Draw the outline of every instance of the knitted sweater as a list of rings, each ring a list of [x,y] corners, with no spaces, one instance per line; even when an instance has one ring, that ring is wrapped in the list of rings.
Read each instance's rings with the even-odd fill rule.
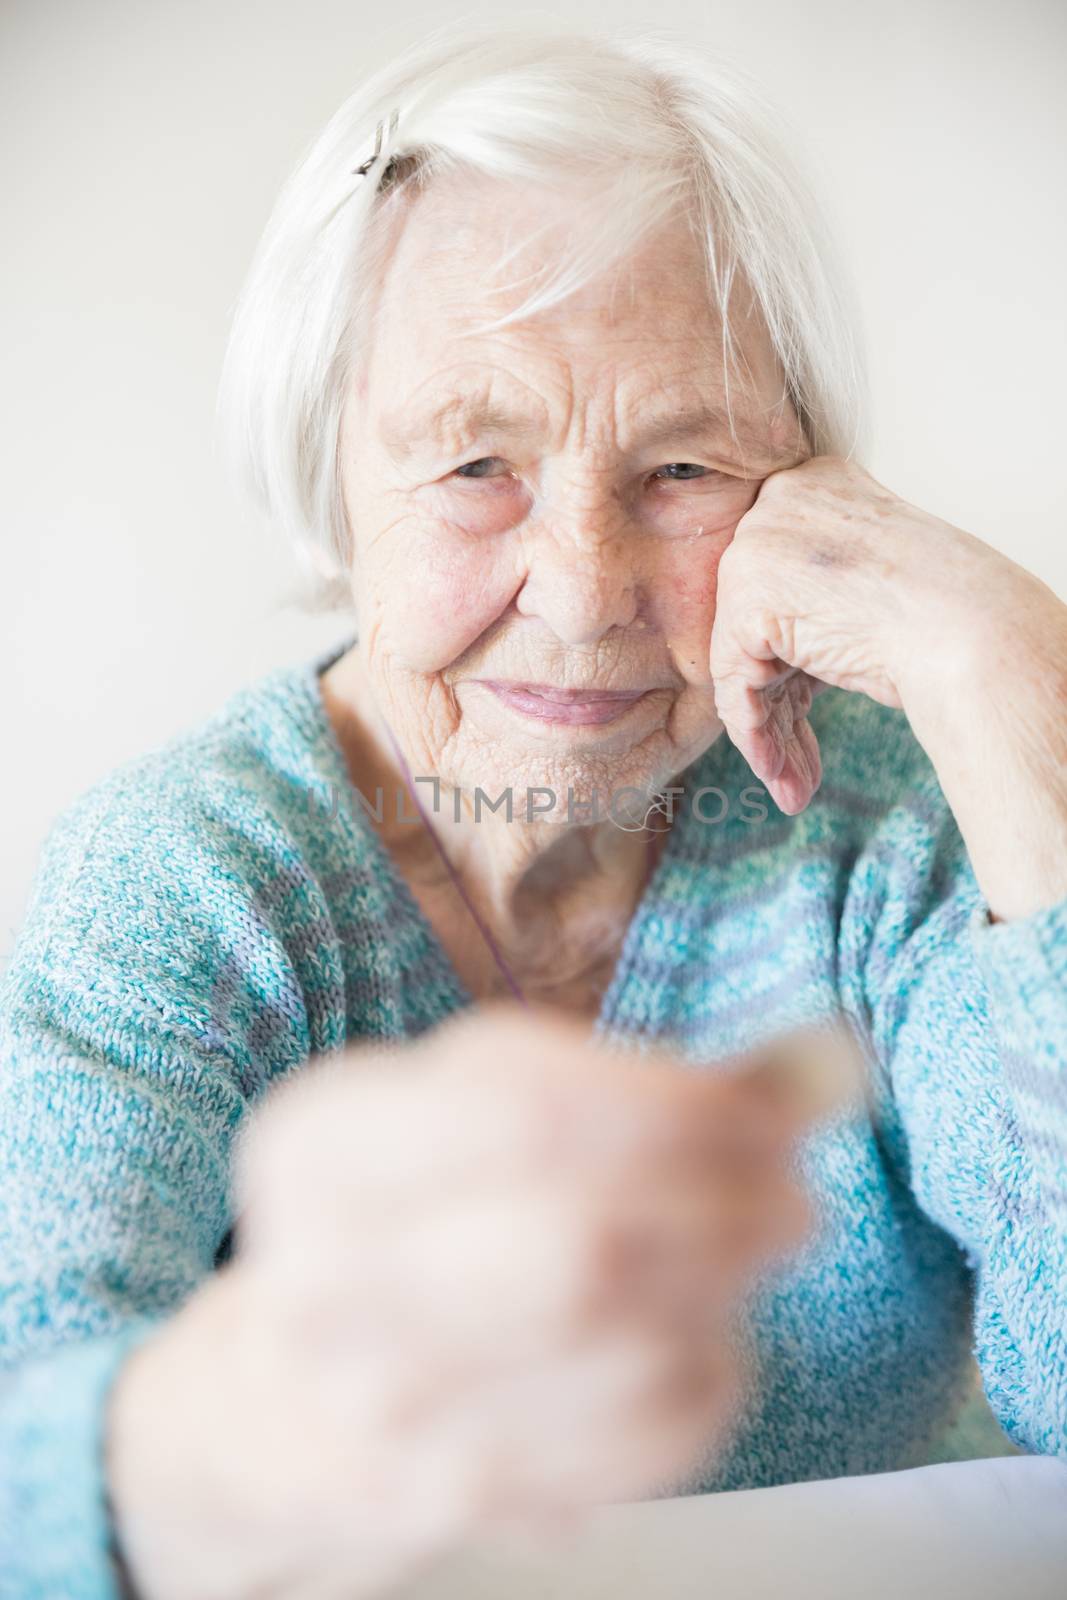
[[[631,922],[594,1033],[625,1048],[672,1047],[689,1069],[707,1070],[794,1025],[847,1013],[869,1058],[869,1108],[839,1115],[804,1137],[800,1157],[820,1223],[812,1242],[755,1288],[748,1314],[758,1381],[734,1441],[665,1493],[708,1492],[902,1468],[932,1460],[962,1407],[976,1356],[991,1411],[1018,1448],[1067,1457],[1067,901],[1006,924],[992,923],[933,767],[901,712],[831,689],[810,710],[823,754],[824,782],[805,812],[784,816],[724,735],[688,770],[675,824]],[[63,812],[49,831],[0,998],[0,1569],[19,1600],[118,1600],[102,1459],[107,1391],[125,1354],[155,1330],[226,1256],[232,1216],[228,1166],[238,1124],[271,1084],[349,1041],[416,1037],[472,1001],[358,799],[320,695],[318,676],[348,645],[265,675],[194,728],[114,770]]]

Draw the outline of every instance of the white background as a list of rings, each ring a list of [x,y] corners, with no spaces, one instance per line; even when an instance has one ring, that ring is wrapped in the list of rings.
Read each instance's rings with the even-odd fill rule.
[[[3,688],[3,827],[0,831],[0,966],[21,917],[40,842],[56,813],[110,768],[190,726],[263,670],[322,650],[348,633],[344,616],[303,616],[285,601],[291,568],[276,539],[239,511],[212,452],[212,407],[231,309],[278,186],[340,100],[398,47],[452,13],[442,0],[401,0],[380,9],[364,0],[111,0],[8,0],[0,12],[0,106],[3,213],[3,536],[0,548],[0,671]],[[891,6],[855,0],[569,1],[538,7],[572,24],[683,28],[757,74],[788,120],[857,284],[871,364],[876,445],[867,465],[889,487],[1003,549],[1067,598],[1065,455],[1065,49],[1067,10],[1055,0],[895,0]],[[499,15],[497,5],[467,5],[469,17]]]

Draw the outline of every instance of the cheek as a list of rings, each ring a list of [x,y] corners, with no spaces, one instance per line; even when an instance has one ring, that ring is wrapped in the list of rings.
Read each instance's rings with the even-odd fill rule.
[[[709,656],[711,633],[715,612],[718,566],[733,534],[731,529],[672,544],[665,554],[653,591],[654,622],[665,637],[674,663],[687,683],[710,683]]]
[[[445,669],[475,643],[508,605],[515,588],[513,566],[484,541],[472,540],[446,524],[393,526],[383,538],[391,543],[387,561],[364,564],[364,603],[375,618],[379,649],[387,652],[391,660],[413,672],[431,674]]]

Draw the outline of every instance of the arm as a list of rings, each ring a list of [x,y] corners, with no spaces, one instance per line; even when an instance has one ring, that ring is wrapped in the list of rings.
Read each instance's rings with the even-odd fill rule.
[[[984,1005],[984,1027],[997,1063],[1000,1113],[992,1133],[984,1269],[978,1284],[978,1353],[992,1401],[1016,1439],[1034,1452],[1067,1454],[1067,610],[1050,591],[1023,574],[1000,620],[976,631],[961,619],[956,673],[936,693],[914,687],[907,701],[909,719],[941,781],[975,885],[975,903],[961,933]]]
[[[1067,900],[1004,924],[992,922],[957,822],[932,765],[900,712],[882,711],[886,780],[899,795],[856,859],[840,926],[841,986],[846,1004],[866,1035],[888,1108],[885,1140],[924,1211],[957,1240],[975,1274],[975,1351],[991,1407],[1012,1441],[1026,1451],[1067,1457],[1067,1115],[1063,1095],[1067,1057]]]
[[[177,784],[149,763],[106,781],[59,818],[42,852],[29,909],[0,993],[0,1567],[20,1595],[118,1596],[102,1455],[107,1397],[125,1356],[156,1331],[209,1273],[229,1220],[228,1159],[237,1124],[268,1079],[305,1058],[309,1040],[283,945],[255,903],[242,829],[227,826],[191,776]]]
[[[1067,994],[1067,609],[1045,584],[989,545],[894,495],[853,462],[818,456],[767,479],[720,561],[710,658],[717,707],[727,731],[782,809],[792,814],[805,808],[821,779],[819,745],[807,713],[820,686],[860,691],[893,713],[910,736],[884,752],[888,783],[911,772],[911,793],[876,829],[878,854],[859,864],[850,925],[842,928],[842,973],[855,1013],[874,1030],[875,1055],[889,1076],[884,1145],[896,1151],[903,1119],[915,1194],[962,1244],[978,1274],[979,1355],[991,1400],[1009,1434],[1026,1448],[1067,1454]]]
[[[990,1267],[981,1285],[978,1312],[979,1360],[997,1386],[989,1396],[1021,1444],[1034,1451],[1067,1457],[1067,899],[1012,922],[997,926],[981,910],[969,926],[974,958],[984,978],[1009,1109],[1005,1118],[1014,1124],[1004,1152],[1009,1159],[1017,1150],[1032,1173],[1032,1217],[1003,1217],[990,1245]],[[1027,1254],[1034,1266],[1031,1280],[1020,1281]]]

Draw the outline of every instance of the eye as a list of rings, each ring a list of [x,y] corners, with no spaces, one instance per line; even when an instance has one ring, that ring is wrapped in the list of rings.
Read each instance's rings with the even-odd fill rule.
[[[652,475],[652,481],[675,482],[702,481],[712,479],[721,479],[726,475],[716,469],[711,469],[692,462],[676,462],[668,464]],[[487,469],[495,464],[504,465],[500,457],[483,457],[464,464],[454,470],[453,475],[469,481],[478,481],[492,476]]]
[[[678,470],[682,471],[686,476],[669,478],[664,481],[691,481],[692,474],[704,474],[710,476],[722,476],[714,469],[708,469],[692,462],[678,462],[668,464],[653,475],[653,479],[661,473],[673,473]]]
[[[493,457],[484,457],[465,464],[455,470],[455,475],[458,476],[471,478],[476,480],[488,476],[487,473],[475,470],[486,465],[500,462],[501,458]]]

